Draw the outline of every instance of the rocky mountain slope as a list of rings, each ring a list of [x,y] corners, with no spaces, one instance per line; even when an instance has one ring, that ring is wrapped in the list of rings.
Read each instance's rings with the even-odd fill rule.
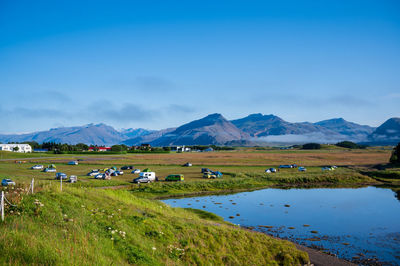
[[[394,145],[400,142],[400,118],[391,118],[386,121],[373,132],[370,134],[368,140],[373,143],[378,144],[385,144]]]
[[[321,121],[316,123],[304,122],[291,123],[275,115],[252,114],[246,117],[229,121],[220,114],[212,114],[203,118],[190,122],[179,127],[160,130],[149,130],[140,128],[134,129],[126,129],[119,131],[110,126],[103,124],[90,124],[83,126],[54,128],[50,130],[25,134],[0,135],[0,143],[34,141],[41,142],[51,142],[75,144],[79,143],[103,145],[123,144],[130,145],[139,145],[143,143],[149,143],[155,146],[184,145],[208,145],[212,144],[219,145],[247,145],[264,143],[303,143],[307,142],[334,143],[345,140],[361,143],[384,144],[395,144],[400,141],[400,118],[391,118],[377,128],[361,125],[338,118]]]
[[[220,145],[224,144],[229,141],[246,139],[250,137],[248,134],[239,129],[220,114],[212,114],[203,118],[183,125],[177,128],[173,131],[151,142],[151,144],[157,146],[180,145],[207,145],[211,144]]]

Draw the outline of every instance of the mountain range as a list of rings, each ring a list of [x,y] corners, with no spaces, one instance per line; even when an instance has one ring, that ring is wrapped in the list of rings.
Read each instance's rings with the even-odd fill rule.
[[[149,143],[154,146],[187,145],[239,145],[243,146],[250,145],[264,145],[270,143],[292,144],[309,142],[332,143],[347,140],[359,143],[386,144],[392,145],[400,142],[400,118],[391,118],[376,128],[347,121],[342,118],[335,118],[314,123],[306,122],[291,123],[275,115],[252,114],[243,118],[229,121],[220,114],[215,113],[175,128],[171,128],[160,130],[149,130],[141,128],[117,130],[110,126],[103,124],[90,124],[82,126],[55,128],[45,131],[23,134],[16,134],[0,135],[0,143],[14,142],[35,141],[40,143],[45,142],[51,142],[75,144],[80,143],[103,145],[123,144],[130,145],[139,145],[143,143]]]

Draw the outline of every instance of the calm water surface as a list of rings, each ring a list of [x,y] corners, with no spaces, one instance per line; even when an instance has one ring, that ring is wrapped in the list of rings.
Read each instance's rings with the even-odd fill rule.
[[[218,195],[188,198],[163,200],[164,202],[174,207],[187,207],[201,209],[220,215],[226,220],[242,226],[255,227],[253,229],[283,238],[287,238],[301,244],[320,248],[344,258],[362,263],[369,259],[377,260],[382,263],[390,265],[400,265],[400,203],[392,190],[372,187],[352,189],[269,189],[226,195]]]

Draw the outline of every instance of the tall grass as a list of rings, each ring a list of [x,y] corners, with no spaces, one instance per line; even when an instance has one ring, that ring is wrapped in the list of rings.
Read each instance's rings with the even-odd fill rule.
[[[279,264],[290,265],[301,264],[308,261],[307,255],[299,251],[289,242],[276,240],[262,234],[247,231],[225,222],[220,218],[212,214],[190,210],[172,208],[160,202],[136,197],[127,191],[120,191],[73,188],[66,188],[61,194],[54,185],[36,194],[24,198],[17,208],[8,211],[6,222],[0,225],[0,248],[2,252],[0,264],[36,264],[55,265],[59,264],[90,265],[116,264],[121,265],[129,264],[150,265],[208,264],[217,265],[233,264],[250,265],[274,265]]]

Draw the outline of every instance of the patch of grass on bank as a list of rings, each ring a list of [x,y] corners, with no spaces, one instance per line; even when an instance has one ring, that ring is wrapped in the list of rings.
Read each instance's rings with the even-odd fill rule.
[[[200,181],[182,182],[160,182],[149,184],[142,184],[134,186],[131,191],[135,194],[145,197],[154,198],[152,197],[160,198],[172,196],[183,196],[187,195],[207,193],[209,194],[221,192],[233,192],[239,190],[250,190],[265,187],[273,183],[261,178],[254,179],[250,178],[238,178],[236,179],[224,179]]]
[[[159,182],[148,184],[133,185],[131,191],[135,194],[150,198],[158,198],[186,196],[200,194],[208,194],[226,192],[226,193],[238,191],[251,190],[269,187],[282,187],[289,186],[304,187],[317,186],[321,187],[326,186],[344,187],[353,186],[357,186],[367,184],[377,184],[376,180],[349,169],[340,169],[322,173],[318,171],[301,174],[296,170],[291,172],[287,171],[281,171],[278,173],[269,174],[261,173],[230,173],[224,172],[223,179],[182,182]]]
[[[376,171],[364,172],[369,176],[378,178],[391,179],[399,179],[400,181],[400,170],[382,170],[380,171]]]
[[[172,208],[163,203],[136,197],[124,190],[109,190],[85,189],[68,187],[61,193],[56,186],[51,186],[33,195],[25,196],[16,208],[7,210],[5,223],[0,224],[0,248],[2,252],[0,264],[33,264],[52,265],[56,264],[91,265],[115,264],[120,265],[134,264],[143,265],[181,265],[185,264],[230,265],[294,265],[305,264],[308,260],[306,253],[297,250],[292,243],[273,239],[266,235],[245,230],[224,221],[217,216],[201,211]]]
[[[52,153],[24,153],[16,152],[4,151],[0,151],[0,159],[10,159],[29,158],[37,158],[44,157],[42,158],[51,157],[55,155]]]
[[[296,184],[300,186],[310,184],[319,184],[323,185],[328,183],[332,185],[336,185],[367,184],[372,184],[376,183],[376,180],[353,170],[345,168],[339,168],[333,171],[321,171],[320,168],[311,168],[306,172],[302,173],[297,172],[281,171],[275,174],[269,174],[265,177],[271,181],[276,182],[280,185],[291,185]]]
[[[396,194],[398,199],[400,199],[400,168],[397,168],[393,167],[385,170],[373,171],[364,171],[363,174],[367,175],[376,180],[382,183],[378,186],[380,187],[389,188],[393,190]]]

